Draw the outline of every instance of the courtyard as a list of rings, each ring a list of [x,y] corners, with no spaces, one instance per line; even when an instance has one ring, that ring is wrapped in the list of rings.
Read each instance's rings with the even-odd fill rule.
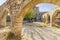
[[[60,0],[7,0],[5,1],[1,1],[0,4],[1,5],[0,8],[0,40],[60,40]],[[2,3],[3,2],[5,3]],[[42,6],[43,5],[45,6]]]

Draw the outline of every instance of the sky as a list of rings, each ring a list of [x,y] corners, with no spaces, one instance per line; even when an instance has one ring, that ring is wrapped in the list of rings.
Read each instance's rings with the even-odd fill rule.
[[[0,0],[0,7],[5,1],[7,0]]]
[[[56,5],[46,3],[42,3],[35,6],[39,7],[39,11],[44,12],[49,11],[57,6],[54,6]]]
[[[45,12],[50,10],[54,8],[56,6],[52,4],[42,3],[35,6],[39,7],[39,11],[41,12]],[[7,0],[0,0],[0,7],[5,1]]]

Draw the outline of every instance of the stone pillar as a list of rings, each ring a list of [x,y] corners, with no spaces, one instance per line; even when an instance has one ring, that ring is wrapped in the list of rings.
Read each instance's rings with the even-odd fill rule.
[[[45,17],[45,23],[48,23],[48,14],[46,14]]]
[[[11,14],[11,32],[15,35],[18,40],[21,40],[21,37],[22,25],[23,20],[21,16],[19,17],[18,18],[15,14]]]
[[[54,15],[50,15],[50,27],[53,27],[54,23],[54,19],[55,20],[53,16]]]
[[[50,27],[52,27],[52,15],[50,15]]]
[[[43,15],[43,19],[44,17],[43,21],[44,19],[44,23],[48,23],[48,14],[47,13]]]

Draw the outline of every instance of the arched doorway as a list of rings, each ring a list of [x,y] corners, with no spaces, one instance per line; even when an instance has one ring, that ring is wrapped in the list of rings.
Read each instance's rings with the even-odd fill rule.
[[[41,3],[51,3],[56,5],[60,7],[60,3],[59,5],[60,1],[60,0],[32,0],[34,1],[31,0],[21,11],[19,15],[17,16],[16,20],[16,24],[14,25],[17,25],[17,29],[19,29],[20,26],[20,30],[16,30],[16,31],[21,32],[22,24],[22,23],[27,11],[31,8],[35,6],[36,4]],[[18,34],[20,33],[15,32]],[[19,23],[18,21],[19,19]],[[21,25],[18,25],[19,24]]]
[[[58,0],[59,1],[55,0],[56,1],[52,0],[47,1],[49,0],[34,0],[30,2],[22,9],[20,16],[24,17],[26,12],[31,8],[35,6],[36,4],[41,3],[50,3],[54,4],[58,6],[60,6],[59,3],[60,1]]]
[[[59,17],[60,13],[60,9],[58,8],[57,7],[54,11],[56,12],[53,12],[52,21],[53,23],[52,24],[58,26],[60,25],[60,15]],[[56,24],[57,24],[58,25],[56,25]]]
[[[27,3],[25,7],[24,5],[24,7],[21,11],[19,15],[18,14],[15,21],[14,19],[15,23],[14,22],[15,26],[14,24],[13,34],[14,32],[18,37],[19,33],[21,36],[21,31],[23,20],[25,16],[27,11],[31,8],[35,6],[36,4],[41,3],[51,3],[59,6],[60,8],[60,3],[59,5],[60,1],[60,0],[31,0],[28,4]],[[24,0],[24,1],[25,1],[26,0]]]
[[[50,3],[54,4],[58,6],[60,6],[59,3],[60,1],[58,0],[59,1],[55,0],[56,1],[52,0],[47,1],[49,0],[42,0],[44,1],[40,0],[34,0],[30,2],[21,10],[21,14],[18,15],[19,18],[20,16],[23,20],[25,16],[27,11],[31,8],[35,6],[36,4],[41,3]],[[22,19],[21,21],[23,21]]]
[[[6,23],[7,25],[5,26],[11,26],[11,16],[9,12],[8,15],[6,17]]]
[[[0,26],[6,27],[6,18],[8,14],[8,10],[6,9],[5,8],[1,14],[0,21]]]

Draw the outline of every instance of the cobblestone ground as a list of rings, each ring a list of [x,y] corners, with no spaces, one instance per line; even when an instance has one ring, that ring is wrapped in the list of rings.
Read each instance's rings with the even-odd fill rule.
[[[41,28],[36,26],[40,26],[40,25],[32,23],[28,24],[27,22],[27,24],[23,24],[22,31],[22,37],[28,38],[30,40],[60,40],[60,29],[55,29],[51,27],[43,27]],[[8,37],[8,40],[14,40],[18,40],[14,38],[16,37],[12,37],[12,36],[11,34],[9,39],[8,36],[10,30],[7,26],[6,28],[0,28],[0,40],[7,40]]]
[[[51,27],[45,27],[41,28],[37,27],[38,25],[37,23],[36,25],[34,24],[30,25],[23,25],[23,26],[22,30],[23,28],[22,33],[23,37],[26,37],[30,40],[60,40],[60,29],[55,29]],[[35,26],[32,26],[33,25]]]

